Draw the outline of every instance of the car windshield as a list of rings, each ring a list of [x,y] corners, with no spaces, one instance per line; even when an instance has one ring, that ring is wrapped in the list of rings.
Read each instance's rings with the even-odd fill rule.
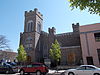
[[[86,69],[85,66],[81,66],[75,69],[79,70],[85,70]]]
[[[27,65],[27,67],[32,67],[32,65]]]
[[[95,70],[97,68],[90,66],[86,66],[86,70]]]

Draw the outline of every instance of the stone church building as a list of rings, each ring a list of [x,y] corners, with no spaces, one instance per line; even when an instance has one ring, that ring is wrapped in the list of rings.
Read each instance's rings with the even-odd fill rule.
[[[51,58],[49,56],[49,51],[51,47],[51,44],[55,41],[53,40],[57,39],[60,45],[61,49],[61,59],[60,64],[65,65],[65,64],[68,65],[77,65],[81,63],[82,58],[82,54],[80,40],[79,27],[79,23],[75,24],[72,24],[73,32],[66,33],[56,34],[56,29],[54,27],[50,28],[48,28],[48,32],[45,32],[41,29],[43,29],[43,15],[38,11],[39,10],[35,8],[33,12],[31,9],[28,13],[28,11],[25,11],[25,15],[24,28],[24,32],[22,33],[20,33],[20,45],[21,43],[24,47],[27,53],[28,59],[28,61],[33,62],[42,62],[46,59],[47,59]]]

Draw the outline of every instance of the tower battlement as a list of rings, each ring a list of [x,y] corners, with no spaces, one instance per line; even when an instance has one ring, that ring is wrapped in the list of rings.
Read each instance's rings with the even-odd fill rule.
[[[73,24],[75,23],[72,24],[73,32],[79,32],[79,23]]]
[[[79,23],[74,24],[73,22],[72,27],[78,27],[79,25]]]
[[[49,35],[50,34],[55,34],[56,32],[56,30],[53,26],[52,28],[48,28]]]
[[[35,14],[37,15],[42,19],[43,19],[43,15],[39,12],[37,8],[33,9],[35,10],[25,11],[25,16],[28,17],[26,16],[31,16]]]

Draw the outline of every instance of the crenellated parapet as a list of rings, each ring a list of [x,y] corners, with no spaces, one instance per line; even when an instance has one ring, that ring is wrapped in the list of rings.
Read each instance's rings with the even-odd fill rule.
[[[69,37],[73,36],[73,32],[68,32],[70,33],[63,33],[55,35],[57,36],[66,36],[68,37],[71,36]]]
[[[43,15],[39,12],[37,8],[33,9],[35,10],[25,11],[25,17],[29,16],[27,17],[34,15],[34,14],[38,16],[42,19],[43,19]]]
[[[49,34],[53,35],[51,34],[55,35],[56,34],[56,30],[53,26],[52,28],[48,28],[48,29]]]
[[[75,23],[72,24],[73,32],[79,32],[79,23],[73,24]]]

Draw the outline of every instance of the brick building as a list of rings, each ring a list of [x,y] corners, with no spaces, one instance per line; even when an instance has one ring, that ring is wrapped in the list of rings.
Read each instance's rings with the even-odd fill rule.
[[[51,47],[51,45],[54,41],[56,38],[60,44],[61,48],[62,56],[61,60],[61,64],[66,64],[70,65],[74,64],[72,65],[80,64],[80,62],[82,59],[82,55],[80,41],[79,27],[79,23],[78,22],[75,26],[75,24],[72,24],[73,32],[66,33],[56,34],[56,29],[54,27],[50,28],[48,28],[48,32],[45,32],[42,30],[43,26],[43,15],[38,11],[39,10],[35,8],[33,12],[31,9],[28,13],[28,11],[25,11],[25,15],[24,28],[24,32],[22,33],[20,33],[20,45],[21,43],[24,47],[26,51],[28,56],[28,60],[32,62],[43,62],[45,58],[46,59],[49,59],[49,51]]]
[[[80,38],[81,42],[82,54],[83,58],[82,56],[83,60],[83,63],[86,64],[96,65],[96,66],[100,67],[100,23],[98,23],[94,24],[80,26],[79,30],[80,28]]]
[[[0,60],[4,60],[8,62],[12,62],[16,60],[17,53],[16,52],[6,51],[0,50]]]

